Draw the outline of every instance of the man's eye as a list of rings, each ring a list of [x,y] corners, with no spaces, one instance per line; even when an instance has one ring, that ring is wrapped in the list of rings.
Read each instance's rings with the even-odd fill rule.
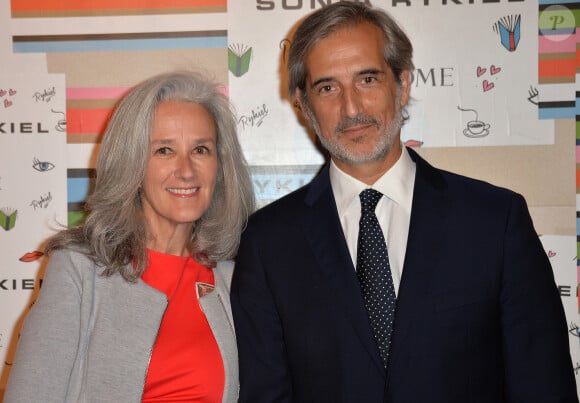
[[[319,87],[319,92],[321,93],[330,92],[332,90],[332,86],[330,85],[326,85]]]
[[[366,76],[365,78],[364,76],[363,82],[367,84],[372,83],[378,80],[377,79],[375,76]]]

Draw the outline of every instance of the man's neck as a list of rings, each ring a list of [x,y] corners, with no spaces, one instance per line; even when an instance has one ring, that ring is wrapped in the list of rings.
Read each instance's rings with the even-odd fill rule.
[[[379,161],[357,164],[348,163],[332,158],[337,167],[347,174],[368,185],[372,185],[390,169],[400,158],[402,152],[401,143],[394,143],[392,149],[383,159]]]

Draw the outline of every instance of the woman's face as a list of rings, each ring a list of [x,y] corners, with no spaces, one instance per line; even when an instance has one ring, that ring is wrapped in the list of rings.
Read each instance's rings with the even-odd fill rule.
[[[210,206],[216,181],[218,165],[216,125],[211,114],[202,106],[196,103],[181,101],[163,101],[156,109],[151,136],[149,158],[145,178],[142,185],[142,200],[144,213],[150,230],[156,235],[172,234],[179,230],[190,231],[191,225],[203,215]]]

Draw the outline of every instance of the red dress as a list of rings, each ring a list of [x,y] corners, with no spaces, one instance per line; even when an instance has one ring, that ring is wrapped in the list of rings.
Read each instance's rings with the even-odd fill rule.
[[[225,378],[223,363],[216,341],[198,301],[198,290],[211,288],[214,284],[213,271],[191,258],[169,255],[149,250],[149,264],[142,277],[144,282],[167,295],[169,302],[160,327],[150,360],[142,402],[203,402],[210,403],[221,402],[224,388]]]

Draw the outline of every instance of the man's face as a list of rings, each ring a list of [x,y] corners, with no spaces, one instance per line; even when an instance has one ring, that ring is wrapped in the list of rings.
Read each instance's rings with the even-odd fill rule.
[[[386,170],[397,160],[400,153],[400,128],[402,124],[401,109],[407,104],[409,95],[409,74],[405,71],[401,76],[401,81],[399,85],[383,56],[384,41],[381,31],[373,25],[365,23],[354,26],[342,28],[317,43],[311,50],[306,59],[307,78],[306,87],[306,99],[302,103],[302,93],[297,89],[296,97],[305,113],[306,119],[310,121],[324,147],[328,150],[336,164],[349,174],[358,166],[371,164],[380,165]]]

